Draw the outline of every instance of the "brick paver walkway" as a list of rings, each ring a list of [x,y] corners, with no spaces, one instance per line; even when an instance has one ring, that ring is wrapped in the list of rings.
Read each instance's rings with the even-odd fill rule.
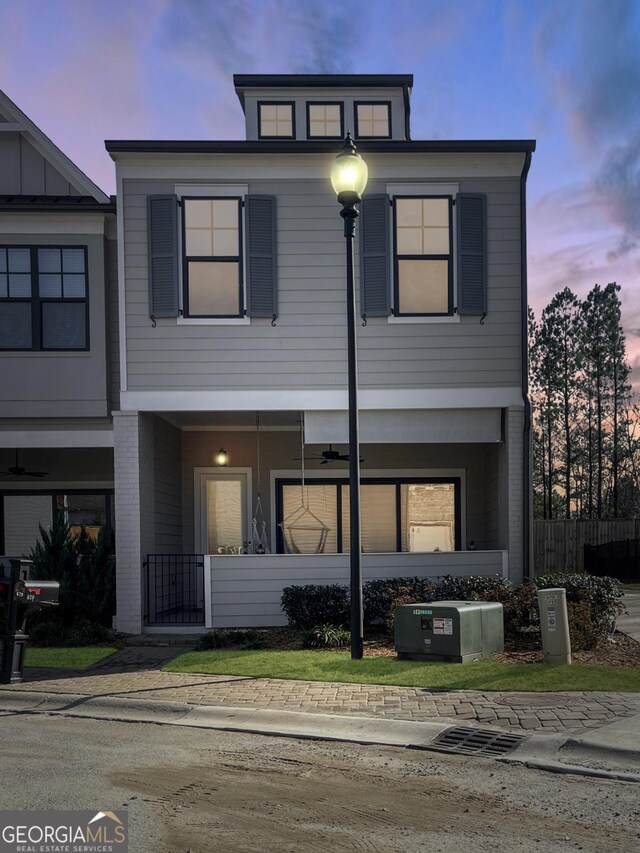
[[[184,650],[179,648],[129,647],[85,672],[39,669],[28,670],[25,684],[1,688],[60,693],[69,693],[236,707],[246,707],[352,715],[419,721],[439,719],[496,726],[515,731],[536,731],[540,733],[574,733],[603,726],[622,718],[640,714],[640,693],[499,693],[462,690],[447,691],[418,688],[314,682],[168,673],[160,669],[163,663]]]

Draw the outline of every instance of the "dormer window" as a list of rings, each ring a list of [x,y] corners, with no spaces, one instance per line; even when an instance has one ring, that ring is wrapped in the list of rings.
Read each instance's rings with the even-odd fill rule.
[[[391,138],[391,127],[390,102],[355,102],[355,129],[357,138]]]
[[[312,139],[320,138],[343,139],[343,102],[307,102],[307,138]]]
[[[258,102],[259,134],[259,139],[293,139],[295,135],[294,102]]]

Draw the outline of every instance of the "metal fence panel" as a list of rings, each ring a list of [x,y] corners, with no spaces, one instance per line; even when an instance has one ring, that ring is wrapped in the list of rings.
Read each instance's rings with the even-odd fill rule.
[[[149,625],[204,625],[204,555],[156,555],[147,555],[145,563],[145,602],[146,606],[145,623]]]

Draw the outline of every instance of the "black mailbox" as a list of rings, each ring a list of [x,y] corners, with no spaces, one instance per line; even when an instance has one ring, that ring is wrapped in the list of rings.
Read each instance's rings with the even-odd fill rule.
[[[59,598],[59,583],[55,581],[42,581],[38,580],[24,581],[21,580],[16,583],[14,594],[16,601],[20,604],[31,606],[37,605],[46,606],[57,605]]]
[[[0,683],[21,683],[23,678],[24,654],[27,640],[26,625],[29,615],[42,607],[57,606],[59,597],[59,583],[55,581],[29,579],[31,561],[19,558],[0,557],[0,593],[4,602],[6,623],[0,662]]]

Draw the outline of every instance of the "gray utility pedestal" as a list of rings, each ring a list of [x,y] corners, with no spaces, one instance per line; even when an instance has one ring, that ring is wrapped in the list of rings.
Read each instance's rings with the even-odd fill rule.
[[[395,609],[395,648],[399,659],[442,660],[462,663],[487,657],[504,650],[503,606],[499,603],[468,601],[439,601],[430,603],[402,605]]]

